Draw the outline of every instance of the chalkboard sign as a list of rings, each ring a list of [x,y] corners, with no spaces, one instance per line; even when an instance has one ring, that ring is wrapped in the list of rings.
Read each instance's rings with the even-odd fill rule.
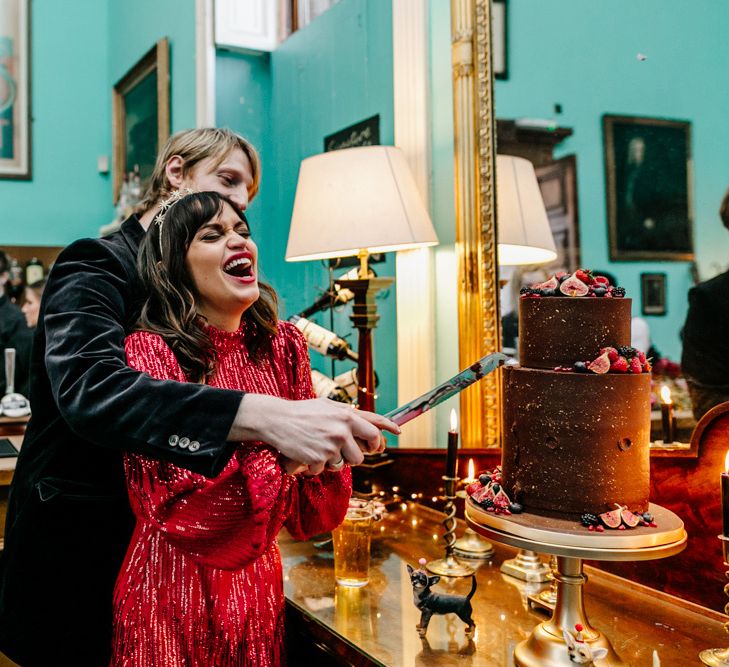
[[[380,123],[379,115],[375,115],[325,137],[324,140],[324,152],[356,147],[375,145],[380,145],[380,133],[379,129]]]

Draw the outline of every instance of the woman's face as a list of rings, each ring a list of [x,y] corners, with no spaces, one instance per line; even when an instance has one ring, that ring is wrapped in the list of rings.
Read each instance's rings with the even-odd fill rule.
[[[189,246],[185,261],[186,268],[195,286],[198,312],[204,316],[212,326],[229,331],[237,330],[242,315],[259,297],[257,278],[257,247],[250,237],[249,227],[226,202],[220,214],[200,227]]]
[[[40,299],[34,289],[26,288],[24,294],[24,303],[21,309],[25,316],[27,324],[29,328],[34,328],[37,326],[40,307]]]
[[[184,178],[180,186],[182,188],[189,188],[196,192],[212,191],[224,195],[233,201],[241,211],[245,211],[249,202],[249,190],[253,183],[252,167],[248,158],[240,148],[235,148],[219,165],[215,166],[216,158],[207,158],[199,162]]]

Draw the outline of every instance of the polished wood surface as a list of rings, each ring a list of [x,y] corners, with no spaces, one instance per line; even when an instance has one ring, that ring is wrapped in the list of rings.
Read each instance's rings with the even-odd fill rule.
[[[478,589],[472,601],[477,629],[472,642],[464,634],[465,625],[453,616],[433,616],[426,640],[419,639],[415,626],[419,619],[406,569],[406,562],[416,566],[419,558],[431,559],[442,556],[440,513],[410,502],[403,510],[399,505],[380,523],[375,523],[369,584],[361,589],[343,589],[334,585],[332,550],[315,546],[313,542],[297,543],[284,534],[280,537],[289,620],[289,664],[426,666],[433,665],[460,665],[498,667],[511,665],[512,649],[545,617],[529,607],[526,596],[541,589],[540,585],[527,585],[499,572],[500,562],[515,555],[515,549],[495,544],[495,556],[477,570]],[[619,655],[635,667],[649,667],[655,648],[664,666],[696,664],[700,649],[729,645],[729,639],[722,629],[723,616],[588,567],[589,580],[585,588],[585,604],[593,625],[608,635]],[[464,595],[470,588],[470,578],[451,581],[441,580],[436,590]],[[459,522],[458,534],[462,533],[465,525]]]

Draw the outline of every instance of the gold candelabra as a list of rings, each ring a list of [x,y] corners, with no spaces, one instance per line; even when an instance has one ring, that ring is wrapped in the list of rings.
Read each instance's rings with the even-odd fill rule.
[[[702,663],[711,667],[729,667],[729,648],[715,648],[705,650],[700,653],[699,657]],[[722,535],[717,536],[722,542],[724,565],[729,567],[729,555],[728,551],[729,541],[729,537]],[[729,596],[729,583],[723,587],[725,595]],[[724,613],[729,615],[729,602],[724,606]],[[729,622],[724,624],[724,629],[729,635]],[[729,579],[729,570],[725,572],[726,579]]]
[[[472,568],[457,561],[453,554],[456,540],[455,534],[456,524],[455,491],[458,477],[442,476],[445,483],[445,501],[443,525],[445,529],[445,557],[427,563],[425,567],[432,573],[443,576],[454,577],[470,576],[476,571]]]

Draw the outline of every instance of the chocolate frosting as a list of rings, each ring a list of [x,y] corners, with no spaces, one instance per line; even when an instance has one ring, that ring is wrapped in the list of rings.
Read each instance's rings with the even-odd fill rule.
[[[616,509],[616,502],[635,512],[647,511],[649,495],[650,374],[604,374],[563,372],[507,367],[503,374],[504,403],[503,482],[506,493],[527,511],[551,516],[579,518],[580,514],[587,512],[598,514]],[[530,303],[523,312],[545,314],[540,304],[535,307]],[[569,324],[564,328],[578,334],[582,328]],[[543,299],[542,302],[554,303],[555,299]],[[566,361],[560,348],[559,359]],[[573,300],[584,303],[587,299]]]
[[[571,366],[577,361],[591,361],[597,357],[601,348],[608,346],[618,347],[631,345],[631,300],[624,298],[586,297],[543,297],[539,298],[520,298],[519,303],[519,357],[521,365],[526,368],[553,369],[558,366]]]

